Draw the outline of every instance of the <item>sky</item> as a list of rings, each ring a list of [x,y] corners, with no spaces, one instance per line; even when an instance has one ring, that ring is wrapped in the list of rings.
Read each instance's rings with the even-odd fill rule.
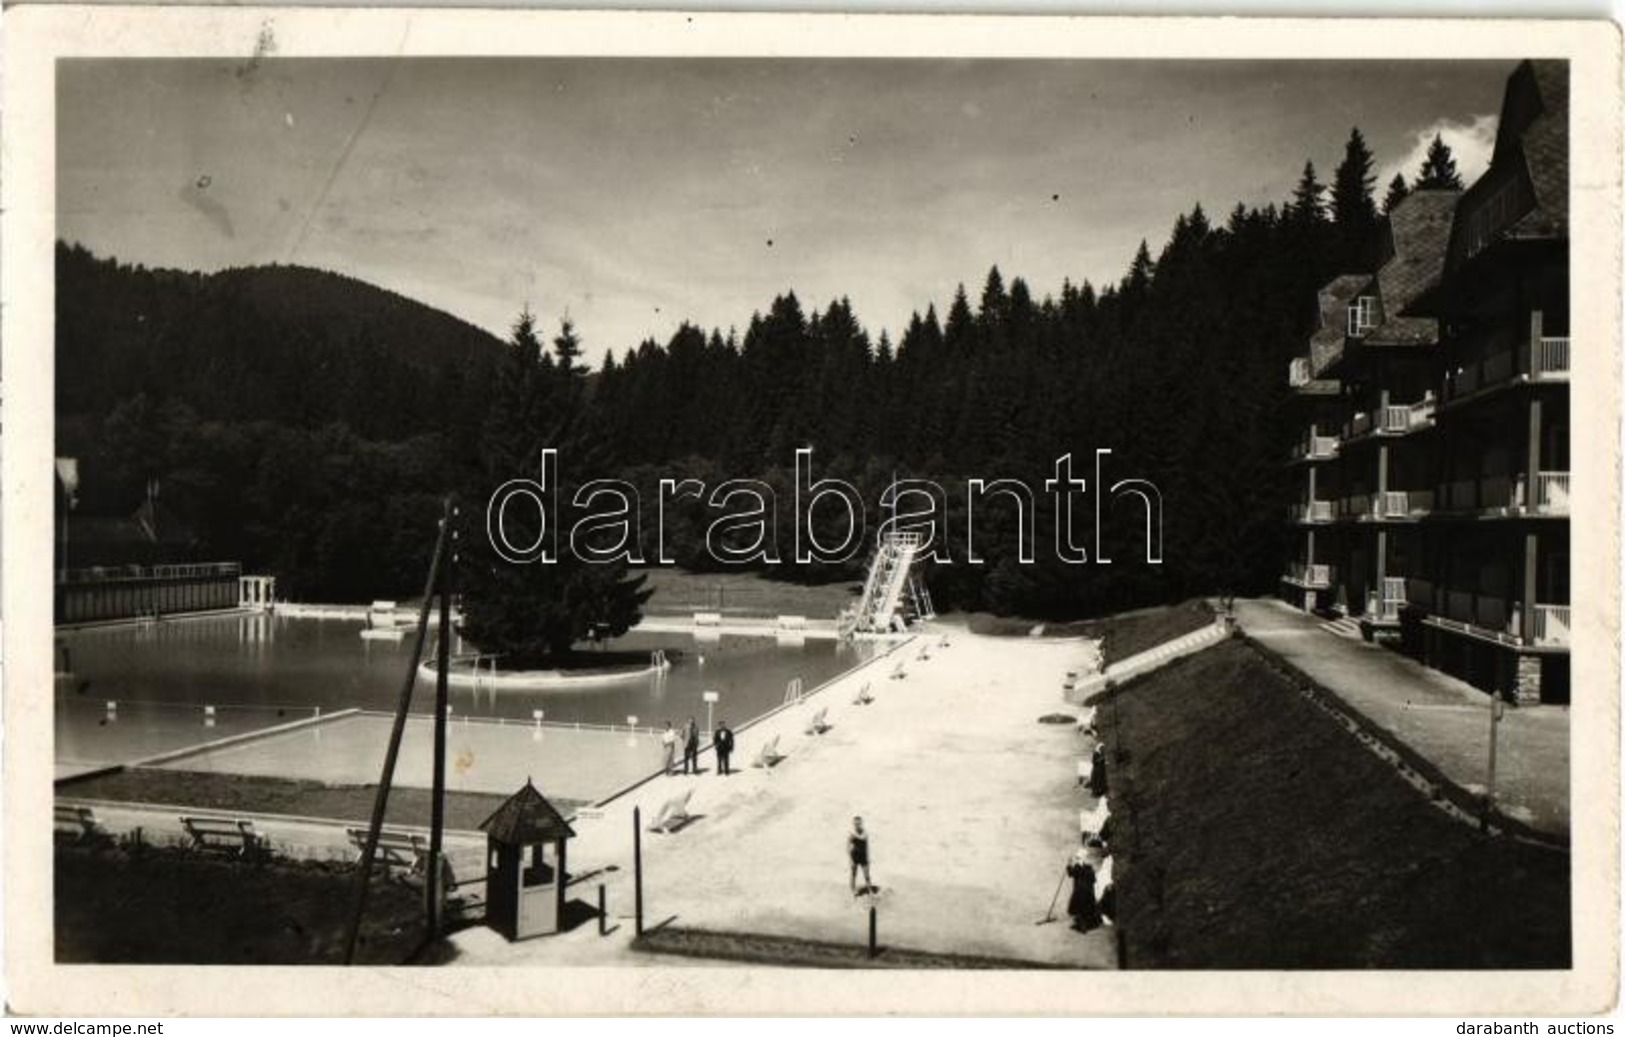
[[[1102,284],[1120,279],[1142,238],[1157,252],[1177,216],[1200,201],[1217,223],[1236,205],[1284,201],[1308,159],[1328,183],[1356,124],[1376,156],[1378,201],[1395,170],[1412,176],[1435,132],[1444,134],[1468,183],[1487,166],[1509,61],[1357,61],[1353,62],[550,58],[524,59],[266,59],[250,66],[209,60],[67,61],[58,63],[57,236],[125,262],[205,271],[274,262],[340,271],[431,304],[502,336],[527,306],[551,333],[567,314],[593,359],[671,335],[681,321],[740,331],[779,294],[792,289],[808,311],[844,295],[875,338],[933,302],[942,313],[960,282],[976,293],[990,266],[1025,279],[1036,296],[1058,293],[1064,278]]]

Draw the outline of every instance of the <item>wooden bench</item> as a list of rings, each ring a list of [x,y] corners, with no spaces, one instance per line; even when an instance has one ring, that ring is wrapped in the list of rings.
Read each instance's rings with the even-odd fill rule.
[[[255,830],[252,821],[220,816],[193,815],[180,817],[181,824],[193,841],[194,848],[200,851],[218,853],[229,856],[244,858],[260,855],[266,851],[265,839]]]
[[[649,831],[667,834],[687,823],[692,818],[687,807],[695,789],[690,788],[685,791],[666,800],[659,809],[655,818],[648,826]]]
[[[395,829],[381,828],[377,842],[375,861],[383,865],[387,873],[401,869],[413,875],[425,871],[429,848],[427,837],[420,833]],[[357,849],[358,863],[365,852],[369,832],[368,828],[346,828],[350,843]]]
[[[827,712],[827,707],[818,709],[809,722],[806,733],[810,735],[820,735],[829,730],[830,726],[826,720]]]
[[[60,804],[54,806],[54,830],[56,834],[77,842],[110,840],[111,836],[97,819],[93,809],[89,807]]]

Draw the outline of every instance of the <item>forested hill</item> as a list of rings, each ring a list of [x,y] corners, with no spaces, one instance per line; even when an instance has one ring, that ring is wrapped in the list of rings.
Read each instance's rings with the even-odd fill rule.
[[[136,394],[187,405],[200,419],[227,421],[269,420],[305,428],[340,422],[366,438],[394,440],[444,427],[448,413],[488,387],[490,370],[504,349],[500,340],[456,317],[368,283],[336,273],[295,266],[259,266],[207,274],[142,268],[95,256],[81,246],[57,245],[57,405],[63,416],[106,414]]]

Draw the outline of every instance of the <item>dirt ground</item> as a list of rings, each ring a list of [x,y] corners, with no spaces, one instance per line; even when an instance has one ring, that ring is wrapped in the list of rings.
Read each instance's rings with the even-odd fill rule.
[[[1484,835],[1444,814],[1289,686],[1249,646],[1233,640],[1159,670],[1096,700],[1095,720],[1108,745],[1118,899],[1128,968],[1337,969],[1565,968],[1571,964],[1569,856],[1559,851]]]

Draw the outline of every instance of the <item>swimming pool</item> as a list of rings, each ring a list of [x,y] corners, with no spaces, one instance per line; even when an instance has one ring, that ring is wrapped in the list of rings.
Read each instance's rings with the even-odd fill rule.
[[[65,662],[72,676],[57,681],[55,720],[57,774],[62,775],[166,752],[206,741],[348,708],[394,711],[411,655],[411,638],[397,642],[361,639],[361,622],[254,614],[200,618],[59,632],[59,667]],[[824,640],[781,641],[774,638],[726,635],[702,643],[685,634],[633,633],[605,645],[614,651],[666,651],[679,660],[665,673],[586,690],[500,691],[454,686],[449,693],[453,716],[531,721],[540,709],[548,723],[624,725],[634,715],[640,727],[679,726],[690,716],[706,725],[705,690],[719,693],[714,717],[739,724],[782,703],[787,683],[799,676],[808,690],[870,657],[873,646]],[[411,711],[425,715],[433,710],[433,681],[419,681],[415,687]]]

